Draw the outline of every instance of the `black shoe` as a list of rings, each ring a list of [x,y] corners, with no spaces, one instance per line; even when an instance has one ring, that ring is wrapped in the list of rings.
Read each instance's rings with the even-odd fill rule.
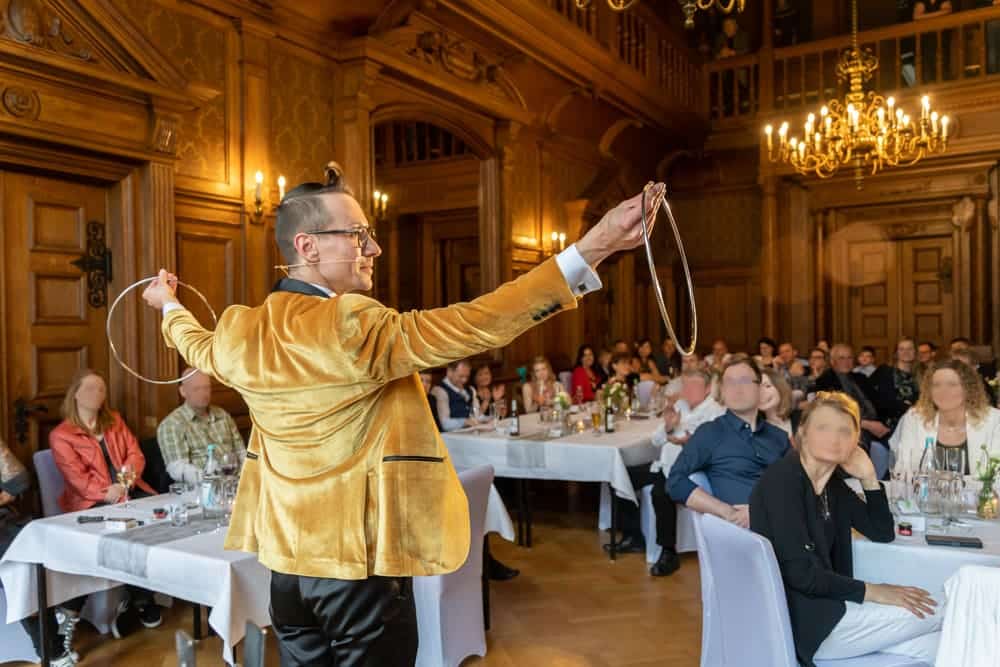
[[[119,605],[114,619],[111,624],[111,631],[114,638],[119,640],[131,634],[139,628],[142,623],[136,610],[127,600],[123,600]]]
[[[658,560],[650,569],[650,574],[657,577],[668,576],[680,568],[680,558],[674,550],[664,548]]]
[[[627,536],[617,543],[616,548],[616,553],[644,553],[646,549],[644,539],[640,537]],[[610,543],[602,545],[605,552],[610,552]]]
[[[498,581],[507,581],[516,577],[520,574],[519,570],[507,566],[491,556],[487,566],[487,572],[489,580]]]
[[[163,621],[161,609],[158,605],[150,603],[138,609],[138,616],[143,626],[150,629],[159,627]]]

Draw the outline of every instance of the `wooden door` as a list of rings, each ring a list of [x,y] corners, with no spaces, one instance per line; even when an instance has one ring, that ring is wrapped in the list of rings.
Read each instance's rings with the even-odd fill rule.
[[[14,405],[5,406],[9,414],[7,440],[20,458],[27,463],[35,449],[48,447],[48,432],[61,421],[60,406],[66,389],[76,371],[87,366],[108,375],[109,355],[104,329],[107,307],[94,307],[89,303],[87,275],[71,263],[88,253],[87,222],[107,223],[108,191],[101,187],[8,172],[0,174],[0,190],[3,204],[5,361],[8,401],[26,406],[32,414],[18,426]]]
[[[863,345],[875,347],[879,362],[885,363],[890,358],[890,352],[894,348],[899,329],[899,280],[896,258],[896,245],[888,241],[851,241],[848,246],[849,278],[849,339],[856,351]]]
[[[929,340],[943,345],[955,335],[955,285],[953,261],[953,242],[950,236],[899,241],[901,272],[902,332],[919,340]]]

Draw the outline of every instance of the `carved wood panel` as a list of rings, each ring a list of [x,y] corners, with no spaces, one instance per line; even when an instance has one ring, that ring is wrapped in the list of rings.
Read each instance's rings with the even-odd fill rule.
[[[65,390],[74,374],[83,367],[91,367],[108,374],[108,349],[104,331],[106,308],[95,309],[87,303],[87,277],[71,262],[86,253],[86,225],[88,221],[107,222],[107,192],[105,188],[7,172],[2,175],[4,272],[6,346],[4,364],[7,375],[9,401],[20,399],[45,407],[48,411],[28,423],[29,428],[25,442],[19,442],[12,429],[4,436],[24,462],[35,449],[47,447],[47,434],[61,419],[59,409]],[[113,408],[122,409],[115,401],[117,388],[109,387],[109,401]]]
[[[875,348],[880,360],[888,359],[899,329],[899,279],[895,244],[888,242],[851,242],[848,251],[849,273],[848,277],[850,332],[849,342],[857,348],[863,345],[869,345]]]
[[[955,297],[953,284],[955,272],[952,262],[952,237],[941,237],[928,239],[902,241],[900,251],[902,262],[902,330],[919,340],[929,340],[944,344],[955,335]]]

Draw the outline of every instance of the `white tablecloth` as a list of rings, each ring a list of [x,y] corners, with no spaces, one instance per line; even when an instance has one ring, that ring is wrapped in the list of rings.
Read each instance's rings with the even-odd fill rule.
[[[651,462],[660,454],[650,440],[661,420],[654,418],[628,421],[619,418],[616,432],[595,434],[591,429],[552,440],[535,440],[532,436],[546,432],[549,424],[541,423],[537,414],[521,416],[521,438],[511,438],[490,428],[468,429],[442,434],[455,466],[465,468],[486,464],[493,465],[497,477],[596,482],[607,482],[619,497],[638,502],[627,472],[627,466]]]
[[[916,531],[909,537],[897,535],[894,542],[886,544],[873,543],[860,536],[853,542],[854,575],[856,579],[876,583],[918,586],[935,594],[943,590],[945,581],[963,565],[978,565],[1000,567],[1000,522],[963,519],[964,523],[970,524],[967,528],[950,527],[947,534],[979,537],[985,545],[983,549],[960,548],[928,545],[925,540],[925,533]],[[932,519],[930,532],[937,533],[942,531],[934,529]]]
[[[0,562],[0,573],[7,599],[7,622],[17,621],[38,611],[33,564],[42,563],[49,570],[48,587],[50,606],[77,596],[111,588],[126,583],[210,607],[209,623],[224,642],[223,658],[232,663],[232,646],[243,638],[246,619],[264,627],[269,625],[269,571],[260,564],[254,554],[223,550],[224,531],[217,530],[148,548],[148,577],[142,578],[117,570],[105,569],[98,564],[98,545],[104,532],[101,524],[77,524],[76,514],[135,517],[150,522],[153,508],[168,505],[174,497],[160,496],[133,501],[134,509],[105,507],[32,521],[22,530]]]
[[[141,578],[116,570],[105,569],[98,564],[99,541],[105,533],[101,524],[77,524],[76,514],[134,517],[150,523],[153,509],[176,501],[174,496],[160,496],[133,501],[134,508],[106,507],[32,521],[21,531],[0,562],[0,575],[7,600],[7,624],[37,613],[37,594],[33,565],[43,563],[48,571],[49,604],[53,606],[69,599],[127,583],[212,608],[207,621],[224,642],[223,658],[232,664],[232,647],[243,638],[247,619],[262,627],[269,626],[269,571],[257,561],[256,554],[223,550],[224,532],[220,529],[148,548],[148,577]],[[485,523],[486,531],[498,533],[507,540],[514,540],[513,525],[496,488],[491,488]]]

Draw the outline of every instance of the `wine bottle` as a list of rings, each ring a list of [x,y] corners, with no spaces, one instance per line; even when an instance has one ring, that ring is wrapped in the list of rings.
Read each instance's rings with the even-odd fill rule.
[[[608,396],[605,409],[605,433],[613,433],[615,430],[615,420],[614,411],[612,407],[612,400],[610,396]]]
[[[520,428],[519,417],[516,398],[511,400],[511,421],[509,431],[509,436],[520,436]]]

